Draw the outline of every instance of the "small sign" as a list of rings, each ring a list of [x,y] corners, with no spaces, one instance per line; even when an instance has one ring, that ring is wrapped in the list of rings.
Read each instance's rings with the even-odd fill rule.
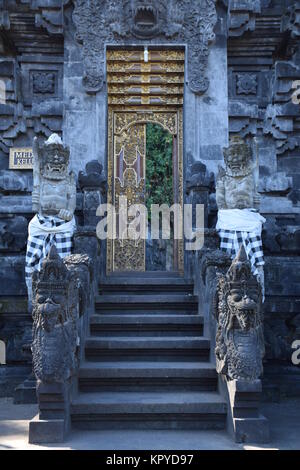
[[[10,149],[9,162],[9,169],[20,169],[18,170],[32,169],[33,167],[33,157],[32,148],[26,148],[12,148]]]

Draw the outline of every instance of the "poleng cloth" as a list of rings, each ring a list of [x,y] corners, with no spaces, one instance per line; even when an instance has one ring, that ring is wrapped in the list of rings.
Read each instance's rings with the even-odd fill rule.
[[[31,279],[32,273],[35,271],[40,271],[43,259],[47,256],[52,245],[55,245],[59,255],[63,258],[71,254],[72,244],[72,238],[76,225],[74,215],[71,221],[67,222],[55,216],[43,216],[37,213],[30,222],[28,228],[28,236],[26,256],[25,267],[25,275],[27,286]]]
[[[251,269],[254,275],[258,275],[259,273],[257,267],[265,264],[264,260],[261,236],[262,226],[266,219],[259,214],[250,209],[226,209],[218,211],[218,219],[216,229],[221,239],[220,246],[221,250],[227,252],[234,259],[238,253],[241,244],[243,244],[248,258],[251,264]]]

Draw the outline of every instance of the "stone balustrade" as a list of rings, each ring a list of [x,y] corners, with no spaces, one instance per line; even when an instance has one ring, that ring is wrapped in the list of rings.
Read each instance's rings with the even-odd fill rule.
[[[261,297],[261,288],[255,277],[251,273],[251,267],[242,246],[236,258],[232,261],[228,255],[217,248],[218,239],[214,230],[206,230],[205,245],[203,249],[195,255],[195,283],[199,298],[199,307],[204,317],[204,336],[211,338],[211,362],[215,364],[218,375],[218,389],[227,402],[228,408],[227,428],[237,442],[269,442],[269,428],[267,419],[259,413],[259,405],[262,391],[261,378],[263,372],[262,361],[264,354],[263,321]]]
[[[77,380],[78,370],[84,354],[84,343],[88,332],[89,318],[94,310],[94,296],[97,283],[96,269],[99,250],[96,235],[93,231],[81,227],[78,232],[74,234],[74,253],[62,260],[57,253],[55,246],[51,248],[48,256],[44,259],[41,271],[34,274],[33,279],[33,339],[32,346],[33,368],[37,383],[38,415],[30,422],[29,431],[29,442],[33,443],[52,442],[61,442],[70,429],[70,404],[77,391]]]

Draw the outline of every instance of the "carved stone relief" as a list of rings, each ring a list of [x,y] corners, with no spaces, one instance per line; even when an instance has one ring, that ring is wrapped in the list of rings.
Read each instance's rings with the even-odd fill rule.
[[[83,51],[84,70],[83,83],[88,93],[96,93],[103,87],[104,75],[105,44],[123,44],[134,42],[144,44],[146,38],[148,44],[161,42],[166,43],[188,43],[188,80],[190,89],[197,94],[203,93],[208,89],[209,83],[206,73],[209,51],[209,43],[213,41],[215,36],[213,30],[217,20],[215,0],[201,0],[197,2],[190,0],[149,0],[145,2],[134,0],[116,0],[112,1],[104,0],[74,0],[73,20],[76,28],[76,39],[82,45]]]
[[[54,94],[55,92],[55,88],[56,76],[54,72],[33,72],[32,74],[32,78],[33,94]]]
[[[248,74],[243,73],[245,74],[238,74],[237,77],[237,94],[245,94],[247,95],[252,94],[256,94],[257,90],[257,75],[252,73],[246,73]]]
[[[76,309],[77,299],[75,283],[71,281],[71,277],[70,273],[57,252],[55,246],[52,246],[49,255],[43,262],[42,269],[40,273],[35,272],[33,278],[33,291],[34,295],[33,310],[33,341],[32,346],[33,364],[33,368],[36,378],[41,381],[46,383],[63,382],[71,376],[76,367],[77,325],[77,320],[78,314]]]
[[[262,375],[262,360],[264,353],[263,322],[261,308],[261,289],[259,284],[251,272],[251,266],[247,258],[244,247],[241,246],[239,253],[232,263],[226,275],[220,275],[217,291],[216,302],[216,315],[218,323],[216,338],[216,351],[217,371],[227,376],[228,380],[256,380]]]

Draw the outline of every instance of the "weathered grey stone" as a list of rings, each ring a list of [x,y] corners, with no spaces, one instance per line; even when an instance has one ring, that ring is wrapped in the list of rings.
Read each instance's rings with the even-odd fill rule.
[[[4,192],[23,192],[30,191],[32,187],[32,179],[29,175],[20,173],[21,172],[16,172],[1,170],[0,173],[0,190]]]
[[[181,41],[188,43],[188,62],[189,84],[192,91],[196,93],[202,93],[207,90],[209,82],[205,75],[209,51],[208,46],[215,36],[213,30],[217,19],[214,0],[202,0],[196,3],[189,0],[184,0],[177,6],[173,0],[168,2],[164,0],[149,0],[147,9],[137,1],[122,3],[118,0],[113,3],[107,1],[103,4],[97,3],[80,2],[76,0],[73,15],[73,20],[77,30],[77,41],[83,45],[83,58],[85,69],[83,82],[88,92],[94,93],[102,89],[104,78],[104,44],[108,41],[118,44],[133,40],[137,42],[155,39],[166,40],[170,43]],[[93,36],[89,35],[92,29]],[[142,18],[146,15],[146,19]]]
[[[0,277],[1,293],[2,296],[17,296],[26,294],[25,279],[25,255],[22,254],[18,255],[14,255],[8,254],[1,259]],[[14,306],[14,299],[11,299],[12,306]]]
[[[33,318],[34,322],[33,327],[33,341],[32,345],[33,363],[33,369],[36,377],[39,381],[47,383],[64,383],[73,374],[76,367],[77,321],[78,312],[76,310],[77,300],[75,286],[70,273],[57,253],[55,246],[53,245],[50,250],[49,255],[43,262],[41,273],[34,273],[33,280]]]
[[[103,167],[98,161],[94,160],[86,164],[86,172],[79,172],[78,179],[79,185],[83,192],[83,205],[84,225],[89,226],[96,226],[100,218],[96,216],[96,211],[99,206],[103,201],[103,196],[106,190],[106,178],[104,174],[102,174]]]
[[[260,181],[259,192],[271,193],[269,192],[279,192],[286,193],[292,186],[292,179],[291,177],[287,177],[285,173],[283,172],[279,172],[277,173],[272,175],[272,176],[260,178],[262,179]]]
[[[26,218],[21,216],[17,216],[13,217],[0,217],[0,252],[19,251],[25,248],[27,240],[27,231],[28,223]]]
[[[226,169],[220,168],[216,184],[216,197],[218,209],[230,209],[259,208],[259,202],[260,198],[255,189],[255,182],[253,172],[253,165],[251,149],[241,138],[237,137],[231,139],[230,144],[228,149],[224,149],[224,157]]]
[[[53,134],[40,148],[36,137],[34,143],[33,151],[34,157],[32,202],[34,211],[44,215],[54,215],[66,221],[70,221],[72,219],[76,205],[76,188],[75,177],[73,173],[68,171],[69,157],[69,149],[63,146],[62,142],[57,134]]]
[[[241,380],[252,381],[258,379],[262,373],[262,359],[264,355],[264,348],[263,329],[261,306],[261,288],[257,281],[251,272],[251,266],[249,262],[243,244],[238,255],[234,260],[225,277],[220,275],[216,303],[216,315],[218,327],[216,337],[216,349],[217,371],[227,376],[228,380]]]
[[[216,174],[218,162],[222,160],[222,148],[228,145],[228,132],[246,138],[257,136],[253,148],[257,163],[258,187],[262,192],[262,210],[267,219],[263,235],[263,247],[268,256],[267,265],[265,331],[267,358],[274,366],[269,383],[282,382],[281,388],[292,390],[297,368],[288,367],[284,374],[280,363],[290,364],[291,351],[290,346],[298,331],[299,294],[297,273],[299,269],[299,187],[300,181],[299,92],[297,83],[300,79],[299,30],[299,0],[286,2],[224,0],[216,3],[218,20],[214,28],[215,42],[209,46],[210,54],[206,56],[206,49],[193,53],[192,61],[201,79],[201,87],[209,83],[209,87],[202,96],[197,96],[185,86],[184,127],[184,172],[194,159],[205,163],[208,172]],[[30,172],[17,172],[8,170],[8,156],[10,147],[31,146],[34,134],[43,139],[55,132],[62,134],[71,151],[71,164],[76,173],[91,159],[99,159],[106,171],[107,157],[107,102],[104,72],[104,43],[118,45],[129,44],[178,47],[188,44],[176,27],[183,24],[180,14],[172,4],[170,18],[165,15],[165,2],[149,0],[149,6],[160,9],[157,16],[158,31],[152,30],[149,38],[142,21],[132,15],[127,26],[117,19],[122,16],[119,10],[112,20],[106,15],[104,33],[96,36],[96,46],[101,46],[100,54],[95,48],[82,57],[86,47],[76,42],[78,29],[72,20],[73,2],[65,4],[63,14],[61,0],[39,0],[35,2],[6,2],[5,9],[0,13],[1,33],[0,49],[2,57],[0,64],[1,85],[5,84],[5,103],[0,100],[0,168],[5,171],[0,177],[0,213],[4,215],[0,222],[2,260],[0,274],[2,313],[22,313],[25,303],[20,294],[24,293],[24,239],[26,235],[24,215],[29,219],[32,213],[31,198],[25,193],[31,190]],[[17,366],[23,359],[21,342],[13,340],[14,327],[17,337],[23,337],[14,315],[10,322],[9,350]],[[81,234],[76,239],[75,245],[99,256],[99,245],[91,227],[90,236]],[[87,68],[88,72],[85,82],[104,81],[102,91],[92,96],[87,96],[81,79]],[[209,192],[210,205],[207,224],[211,228],[215,223],[215,193]],[[78,193],[77,216],[80,223],[85,223],[82,211],[84,196]],[[184,85],[194,85],[190,70],[191,58],[189,54]],[[84,203],[90,207],[99,200],[91,191]],[[185,13],[189,3],[181,0],[175,2]],[[199,45],[201,41],[191,35],[188,39],[189,53],[191,43]],[[115,2],[105,2],[103,12],[108,7],[114,12]],[[105,270],[105,251],[98,270]],[[216,240],[213,235],[206,243],[213,248]],[[205,53],[200,68],[195,57],[201,56]],[[83,5],[81,12],[86,15],[85,1],[76,5]],[[192,191],[187,190],[184,203],[188,201]],[[16,227],[7,216],[11,215],[16,218]],[[30,26],[24,29],[24,13]],[[95,91],[94,83],[86,83],[91,91]],[[119,34],[128,30],[131,32],[125,38]],[[192,24],[188,16],[184,26]],[[212,15],[208,27],[216,21]],[[171,28],[163,28],[165,19]],[[187,261],[185,275],[190,276]],[[210,264],[207,271],[216,271]],[[93,68],[92,63],[96,64],[96,77]],[[191,12],[192,20],[198,17]],[[12,57],[13,48],[18,52]],[[131,7],[128,1],[128,14]]]
[[[33,444],[52,443],[56,443],[63,442],[66,434],[65,423],[63,419],[41,420],[37,417],[29,422],[29,443]]]

